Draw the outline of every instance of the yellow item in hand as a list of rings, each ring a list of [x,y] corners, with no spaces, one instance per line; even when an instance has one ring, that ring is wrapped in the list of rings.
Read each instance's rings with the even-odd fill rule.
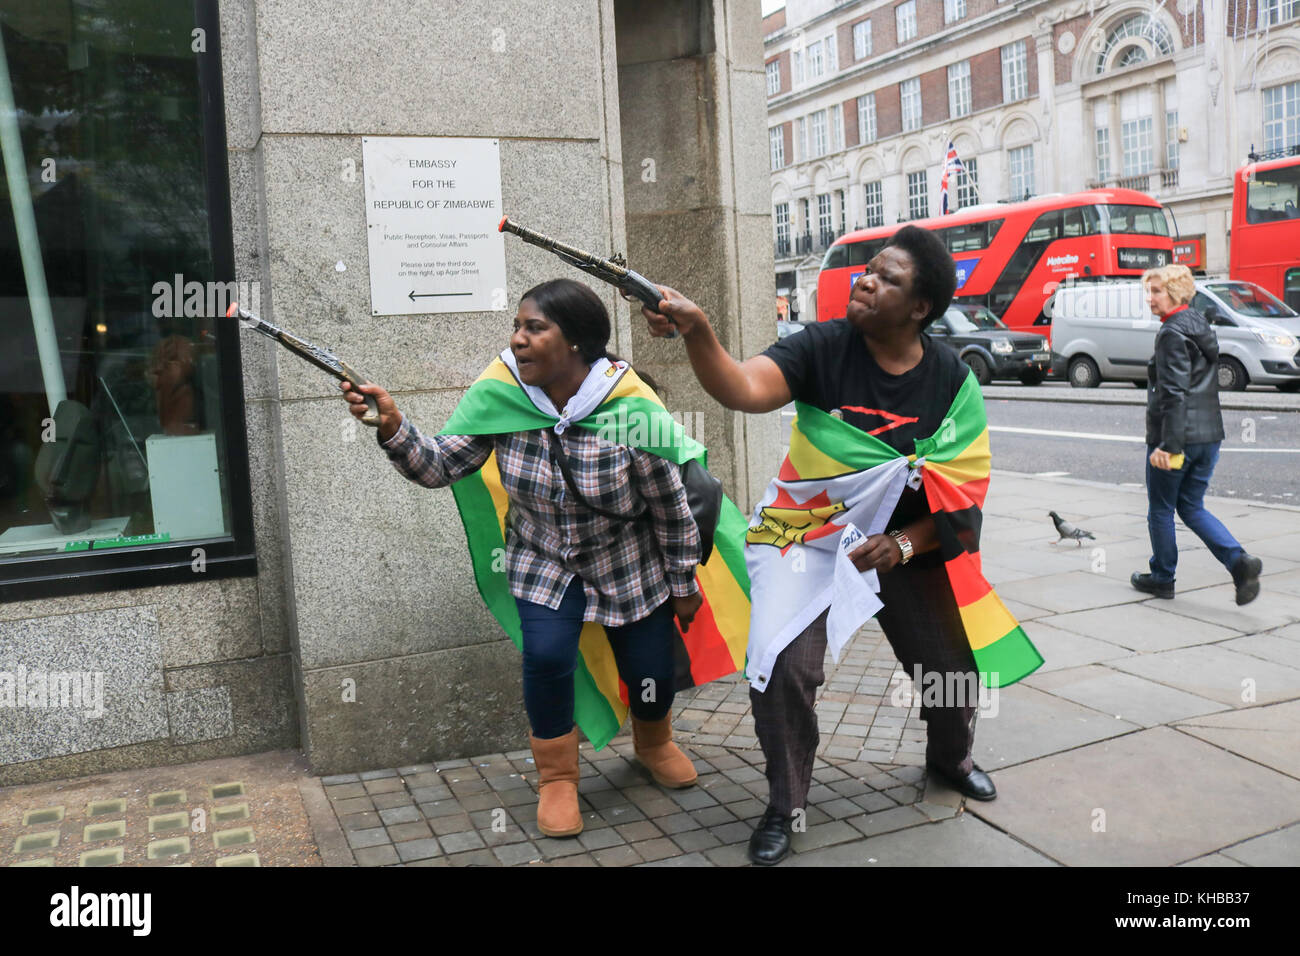
[[[1178,453],[1169,456],[1170,468],[1173,470],[1182,470],[1185,460],[1185,453]]]

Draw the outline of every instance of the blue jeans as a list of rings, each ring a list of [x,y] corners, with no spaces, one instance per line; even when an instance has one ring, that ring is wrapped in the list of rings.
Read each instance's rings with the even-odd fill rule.
[[[524,702],[534,737],[548,739],[566,735],[574,726],[574,680],[586,601],[581,580],[575,577],[570,583],[558,609],[516,598],[522,626]],[[605,628],[619,674],[628,689],[630,712],[640,720],[655,721],[667,716],[673,702],[675,679],[674,654],[675,641],[671,601],[666,601],[645,618],[622,626]]]
[[[1203,500],[1219,454],[1219,443],[1187,444],[1183,469],[1165,471],[1150,465],[1149,457],[1157,446],[1149,445],[1146,478],[1148,497],[1148,525],[1153,554],[1149,564],[1153,582],[1172,583],[1175,578],[1177,551],[1173,519],[1176,512],[1186,526],[1202,540],[1213,555],[1230,571],[1246,552],[1219,520],[1204,509]]]

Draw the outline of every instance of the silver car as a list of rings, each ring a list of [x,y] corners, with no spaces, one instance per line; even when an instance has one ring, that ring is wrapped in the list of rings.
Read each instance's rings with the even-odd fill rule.
[[[1300,315],[1258,285],[1240,280],[1209,279],[1196,281],[1196,294],[1190,304],[1214,326],[1220,348],[1219,385],[1222,390],[1242,390],[1248,384],[1273,385],[1284,391],[1300,391]]]

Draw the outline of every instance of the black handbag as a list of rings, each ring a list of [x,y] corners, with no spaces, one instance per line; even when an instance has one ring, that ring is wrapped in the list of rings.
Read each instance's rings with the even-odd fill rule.
[[[715,535],[720,516],[723,494],[722,481],[709,473],[697,460],[692,459],[679,466],[682,481],[687,497],[688,505],[701,539],[701,564],[705,563],[713,550]],[[633,522],[636,518],[609,511],[598,506],[586,499],[577,489],[565,455],[552,428],[545,428],[553,456],[559,466],[567,486],[574,498],[591,510],[606,517],[623,522]]]

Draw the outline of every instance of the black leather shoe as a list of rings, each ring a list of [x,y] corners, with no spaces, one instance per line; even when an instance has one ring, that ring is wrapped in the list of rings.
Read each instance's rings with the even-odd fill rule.
[[[984,801],[990,801],[996,798],[996,789],[990,777],[975,764],[971,773],[964,776],[957,776],[933,764],[927,764],[927,770],[964,795],[973,799]]]
[[[1140,573],[1136,572],[1131,575],[1130,581],[1133,587],[1138,590],[1152,595],[1159,598],[1168,599],[1174,598],[1175,592],[1174,582],[1167,582],[1163,583],[1154,581],[1150,573]]]
[[[789,854],[792,817],[784,815],[769,806],[751,837],[748,847],[748,857],[754,864],[768,866],[777,864]]]
[[[1236,605],[1243,605],[1253,601],[1258,595],[1260,588],[1259,576],[1262,570],[1262,562],[1259,558],[1246,554],[1241,557],[1234,566],[1231,572],[1236,590]]]

